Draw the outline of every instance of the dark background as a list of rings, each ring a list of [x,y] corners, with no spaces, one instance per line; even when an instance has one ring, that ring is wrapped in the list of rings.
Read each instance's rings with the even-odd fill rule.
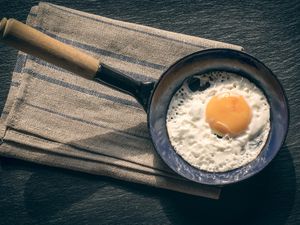
[[[58,0],[53,3],[116,19],[147,25],[168,30],[241,45],[251,54],[263,61],[278,76],[286,91],[290,106],[290,128],[286,142],[275,159],[263,172],[244,182],[223,188],[220,200],[211,200],[114,180],[109,178],[56,169],[12,159],[0,158],[0,224],[169,224],[261,224],[265,225],[300,224],[300,153],[299,149],[300,143],[300,71],[300,1],[265,1],[255,0],[247,2],[241,1],[181,1],[177,0],[141,1],[132,1]],[[16,59],[17,51],[0,44],[0,112],[2,111],[10,85],[11,75]],[[0,17],[12,17],[24,22],[31,7],[39,2],[31,0],[0,0]]]

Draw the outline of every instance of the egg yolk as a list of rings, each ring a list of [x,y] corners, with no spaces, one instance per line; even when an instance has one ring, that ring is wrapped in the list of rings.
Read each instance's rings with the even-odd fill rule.
[[[242,96],[236,95],[219,95],[211,98],[208,103],[206,109],[206,120],[211,128],[217,135],[222,136],[228,135],[232,137],[240,134],[246,130],[251,120],[252,116],[251,110],[248,104]]]

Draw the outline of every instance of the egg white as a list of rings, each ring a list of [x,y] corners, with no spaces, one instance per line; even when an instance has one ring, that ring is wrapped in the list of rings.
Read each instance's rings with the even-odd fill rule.
[[[191,91],[187,83],[184,83],[180,89],[174,95],[170,103],[168,111],[166,124],[170,141],[176,152],[191,165],[202,170],[213,172],[223,172],[235,169],[244,165],[255,159],[259,154],[267,139],[270,128],[270,109],[266,98],[259,88],[256,87],[253,83],[246,79],[235,74],[224,72],[212,72],[197,77],[201,84],[209,83],[209,87],[202,91]],[[252,118],[246,131],[235,137],[226,136],[221,138],[214,134],[206,120],[205,115],[206,106],[212,97],[219,94],[234,95],[238,95],[243,96],[251,109],[252,113]]]

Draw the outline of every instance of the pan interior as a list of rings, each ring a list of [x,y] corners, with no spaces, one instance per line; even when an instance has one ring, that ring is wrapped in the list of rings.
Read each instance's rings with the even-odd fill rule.
[[[151,136],[155,147],[158,153],[167,165],[177,173],[186,178],[199,183],[214,185],[219,185],[233,183],[247,178],[255,174],[260,171],[273,159],[283,143],[288,129],[288,113],[287,102],[282,88],[278,80],[266,66],[254,58],[242,52],[226,49],[212,49],[198,52],[197,52],[182,59],[169,68],[161,77],[156,86],[151,99],[148,114],[148,123]],[[169,140],[166,125],[166,117],[170,101],[175,93],[181,86],[185,80],[195,75],[204,74],[213,71],[223,71],[233,73],[245,77],[261,89],[267,98],[270,106],[270,114],[271,126],[269,136],[263,149],[257,158],[244,166],[227,172],[207,172],[196,168],[192,166],[180,157],[175,151]]]

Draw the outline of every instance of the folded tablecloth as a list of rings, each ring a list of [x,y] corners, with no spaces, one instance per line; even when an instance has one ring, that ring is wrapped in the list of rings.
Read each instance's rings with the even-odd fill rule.
[[[17,158],[42,164],[90,173],[108,176],[119,179],[206,197],[219,198],[220,189],[191,182],[173,173],[162,161],[156,153],[151,143],[146,124],[146,114],[136,101],[131,97],[94,82],[75,76],[68,72],[38,59],[20,52],[12,78],[11,86],[7,101],[0,120],[1,141],[0,152],[2,156]],[[191,36],[166,31],[98,16],[47,3],[42,3],[32,8],[27,20],[28,24],[61,41],[67,43],[102,59],[102,62],[136,79],[151,81],[157,79],[168,66],[183,56],[202,49],[218,47],[231,48],[241,50],[241,47]]]

